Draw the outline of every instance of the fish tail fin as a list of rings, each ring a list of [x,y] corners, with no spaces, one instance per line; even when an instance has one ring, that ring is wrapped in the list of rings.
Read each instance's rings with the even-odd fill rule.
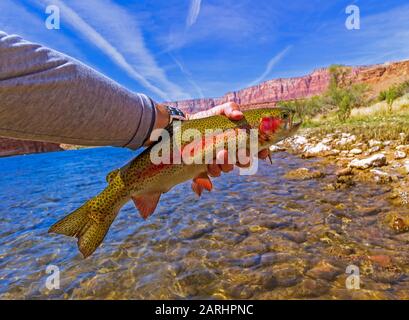
[[[94,210],[90,200],[82,206],[53,225],[48,232],[61,234],[78,238],[78,248],[85,258],[92,254],[102,242],[109,228],[116,216],[119,210],[113,211],[107,214],[106,212],[101,212],[98,210]],[[101,210],[105,209],[100,207],[96,207]]]

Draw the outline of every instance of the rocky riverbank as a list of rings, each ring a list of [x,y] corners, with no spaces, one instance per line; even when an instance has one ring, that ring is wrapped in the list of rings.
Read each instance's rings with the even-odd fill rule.
[[[332,182],[327,185],[327,190],[353,188],[362,183],[373,183],[386,186],[388,191],[385,195],[392,206],[396,208],[396,212],[392,211],[385,216],[384,224],[398,233],[409,231],[409,214],[402,214],[403,208],[409,208],[409,146],[407,134],[403,133],[399,134],[399,139],[382,141],[372,139],[367,141],[353,134],[337,130],[332,133],[320,135],[311,130],[307,130],[300,134],[285,140],[270,149],[274,152],[285,151],[298,155],[303,158],[318,158],[323,168],[329,166],[333,166]],[[301,167],[287,172],[286,178],[303,180],[310,179],[319,179],[328,174],[327,170],[311,169]]]

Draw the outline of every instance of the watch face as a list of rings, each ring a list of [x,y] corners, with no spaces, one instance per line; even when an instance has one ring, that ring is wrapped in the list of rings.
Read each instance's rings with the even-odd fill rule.
[[[171,120],[175,120],[173,119],[180,120],[186,120],[186,117],[184,113],[179,109],[175,107],[169,106],[167,106]]]

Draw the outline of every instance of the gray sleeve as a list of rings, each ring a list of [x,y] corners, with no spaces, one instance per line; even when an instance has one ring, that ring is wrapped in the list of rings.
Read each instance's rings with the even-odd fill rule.
[[[30,43],[14,35],[8,35],[0,31],[0,136],[12,138],[92,146],[123,146],[135,149],[139,147],[150,133],[155,119],[155,110],[153,101],[145,95],[132,93],[113,81],[76,60],[60,53],[37,44]]]

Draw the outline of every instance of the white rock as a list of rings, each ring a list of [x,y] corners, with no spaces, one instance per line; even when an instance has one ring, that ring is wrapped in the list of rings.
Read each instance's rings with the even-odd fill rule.
[[[406,153],[402,151],[397,150],[396,152],[395,150],[394,157],[396,159],[401,159],[406,158]]]
[[[304,152],[312,155],[314,154],[318,154],[326,151],[330,151],[332,149],[327,145],[321,142],[316,145],[308,146],[310,145],[305,146],[304,151]]]
[[[381,149],[379,145],[377,145],[373,146],[373,147],[369,149],[369,153],[372,153],[370,154],[380,151],[380,149]]]
[[[404,167],[407,173],[409,174],[409,160],[405,160],[403,164]]]
[[[377,140],[371,139],[371,141],[370,139],[368,143],[370,148],[371,147],[377,146],[381,144],[381,142]]]
[[[340,139],[336,144],[341,146],[344,145],[352,143],[357,140],[355,135],[351,135],[346,137],[345,136]]]
[[[383,171],[376,169],[371,169],[370,172],[374,174],[374,175],[386,177],[390,175],[389,174]]]
[[[346,150],[342,150],[339,155],[343,157],[347,156],[349,152]]]
[[[409,145],[399,145],[394,149],[402,151],[409,150]]]
[[[382,166],[386,164],[386,157],[384,154],[380,153],[379,154],[375,154],[367,158],[361,159],[355,159],[350,162],[349,166],[352,167],[360,169],[366,169],[370,167],[377,167]]]
[[[357,148],[353,148],[355,149],[350,150],[349,153],[355,155],[361,154],[363,152],[362,149]]]
[[[297,135],[293,137],[291,141],[291,145],[292,144],[296,146],[299,147],[308,143],[308,139],[307,139],[303,136],[302,136]]]
[[[269,148],[271,152],[274,152],[285,151],[285,148],[275,145],[271,145],[273,146],[269,146],[271,147]]]
[[[406,135],[406,134],[402,132],[398,135],[400,136],[400,139],[403,143],[405,141]]]
[[[342,137],[347,138],[351,136],[351,134],[349,133],[342,133]]]
[[[329,137],[322,139],[321,143],[326,144],[330,143],[330,141],[331,143],[333,139],[331,138],[327,138]]]
[[[376,181],[378,182],[383,180],[383,181],[387,180],[392,181],[392,177],[387,173],[383,171],[375,169],[369,170],[374,174],[375,178],[375,182]]]
[[[400,162],[396,161],[392,161],[390,164],[390,167],[395,169],[398,168],[402,167],[402,164]]]
[[[383,144],[385,146],[389,146],[391,143],[391,141],[384,141]]]
[[[289,143],[289,138],[282,140],[277,143],[276,142],[276,146],[282,146],[286,144],[287,143]]]
[[[336,149],[332,149],[331,151],[330,149],[330,155],[335,155],[333,156],[338,155],[340,154],[340,150]]]

